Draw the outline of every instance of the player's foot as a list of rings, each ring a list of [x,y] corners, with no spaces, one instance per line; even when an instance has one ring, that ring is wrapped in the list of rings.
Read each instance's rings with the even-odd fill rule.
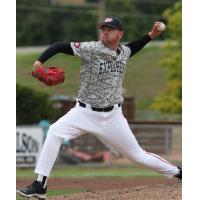
[[[178,178],[181,182],[182,180],[182,168],[180,167],[178,167],[179,171],[180,172],[176,175],[174,177]]]
[[[44,199],[46,198],[47,186],[44,188],[43,189],[42,183],[38,181],[34,181],[31,185],[21,189],[17,190],[17,194],[21,195],[21,196],[29,198],[34,197],[38,198],[39,199]]]

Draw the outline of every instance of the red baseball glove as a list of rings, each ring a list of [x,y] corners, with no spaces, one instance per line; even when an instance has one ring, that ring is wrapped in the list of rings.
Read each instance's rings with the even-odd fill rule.
[[[64,82],[65,78],[64,77],[64,70],[62,68],[58,67],[53,67],[43,66],[45,67],[41,67],[34,71],[32,71],[32,76],[36,78],[40,81],[41,81],[45,84],[49,86],[53,86]]]

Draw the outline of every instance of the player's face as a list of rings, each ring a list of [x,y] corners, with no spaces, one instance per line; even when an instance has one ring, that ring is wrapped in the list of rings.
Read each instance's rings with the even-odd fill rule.
[[[120,30],[109,27],[102,27],[100,30],[100,39],[103,43],[108,45],[111,44],[116,44],[114,43],[118,44],[123,35],[123,31],[120,31]]]

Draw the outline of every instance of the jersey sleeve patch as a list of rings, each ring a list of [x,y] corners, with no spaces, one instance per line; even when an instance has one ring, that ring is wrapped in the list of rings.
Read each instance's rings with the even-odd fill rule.
[[[75,56],[77,56],[85,60],[87,60],[91,59],[92,46],[93,46],[91,42],[71,42],[71,46],[73,50]]]
[[[80,48],[81,44],[80,42],[74,42],[74,47],[76,48]]]

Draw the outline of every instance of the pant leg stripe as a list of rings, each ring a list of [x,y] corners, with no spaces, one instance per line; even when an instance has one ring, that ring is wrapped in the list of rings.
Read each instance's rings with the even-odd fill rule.
[[[163,159],[157,155],[156,155],[152,153],[146,152],[148,154],[153,156],[166,163],[172,166],[176,167],[176,166],[169,162]]]

